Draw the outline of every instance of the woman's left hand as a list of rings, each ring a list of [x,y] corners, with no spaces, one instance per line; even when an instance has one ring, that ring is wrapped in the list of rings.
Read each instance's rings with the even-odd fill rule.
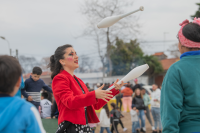
[[[120,88],[126,84],[125,82],[124,84],[123,80],[119,86],[117,83],[119,80],[118,78],[114,83],[113,85],[114,85],[116,90],[122,89]]]

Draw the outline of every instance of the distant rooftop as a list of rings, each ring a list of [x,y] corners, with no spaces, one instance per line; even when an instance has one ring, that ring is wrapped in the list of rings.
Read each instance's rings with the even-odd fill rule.
[[[163,53],[165,52],[157,52],[159,53],[155,53],[154,56],[166,55]]]
[[[169,59],[165,59],[160,61],[164,70],[168,70],[171,65],[180,60],[179,58],[173,58]]]

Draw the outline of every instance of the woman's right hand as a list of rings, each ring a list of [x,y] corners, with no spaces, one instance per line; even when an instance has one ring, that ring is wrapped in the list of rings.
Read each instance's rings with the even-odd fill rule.
[[[104,86],[104,84],[96,90],[95,91],[95,95],[97,99],[101,99],[107,102],[109,102],[105,99],[109,99],[109,100],[113,98],[113,95],[108,94],[113,92],[112,91],[102,90],[102,89]]]

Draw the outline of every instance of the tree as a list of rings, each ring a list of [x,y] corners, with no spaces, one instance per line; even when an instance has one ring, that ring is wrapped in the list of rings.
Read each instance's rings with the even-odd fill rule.
[[[130,42],[129,43],[125,43],[124,41],[117,38],[116,37],[116,42],[114,46],[112,46],[111,58],[113,65],[113,75],[124,75],[128,73],[133,67],[134,64],[133,63],[134,59],[138,57],[143,54],[143,53],[140,47],[139,46],[139,42],[138,44],[137,40],[130,40]]]
[[[83,2],[85,3],[80,6],[81,10],[81,13],[85,16],[87,21],[86,28],[83,33],[82,36],[86,36],[92,38],[96,44],[97,46],[99,57],[100,57],[103,68],[104,78],[105,76],[105,67],[108,61],[109,72],[108,75],[112,76],[112,62],[110,57],[110,53],[112,46],[115,42],[115,38],[118,36],[124,39],[124,40],[132,38],[136,36],[139,32],[139,25],[137,24],[138,18],[133,15],[132,15],[121,20],[112,26],[108,28],[102,29],[97,29],[96,24],[104,18],[109,16],[118,15],[124,13],[124,10],[133,4],[132,0],[127,0],[126,2],[117,0],[86,0]],[[106,51],[102,46],[102,45],[106,46]]]
[[[91,58],[87,55],[81,55],[79,58],[79,68],[75,71],[78,72],[83,73],[87,72],[91,72],[92,70],[93,60],[91,60]]]
[[[140,66],[138,65],[148,64],[150,68],[149,69],[147,72],[148,76],[151,77],[162,72],[163,72],[163,70],[162,66],[157,57],[156,57],[152,55],[145,55],[139,46],[139,42],[138,44],[137,40],[132,40],[128,43],[125,43],[124,41],[117,38],[116,40],[116,44],[112,47],[111,59],[113,63],[113,75],[124,75],[128,73],[129,71],[135,67]]]
[[[176,43],[172,45],[171,46],[167,51],[169,51],[171,55],[175,58],[179,58],[181,54],[179,51],[178,46],[178,44]]]
[[[153,83],[152,79],[153,79],[155,75],[163,72],[164,71],[162,66],[161,63],[156,56],[150,55],[144,55],[139,58],[139,63],[140,65],[144,64],[148,64],[149,66],[149,68],[146,73],[148,75],[149,79],[149,83]]]
[[[23,71],[23,73],[31,73],[33,68],[33,67],[38,66],[40,66],[40,63],[35,59],[37,58],[31,57],[27,57],[22,55],[20,56],[19,57],[19,61]]]
[[[200,3],[197,3],[195,4],[199,6],[198,9],[194,15],[191,15],[191,18],[194,19],[195,17],[199,18],[200,16]]]

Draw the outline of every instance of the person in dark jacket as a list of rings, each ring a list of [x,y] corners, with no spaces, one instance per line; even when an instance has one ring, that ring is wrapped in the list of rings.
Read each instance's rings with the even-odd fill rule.
[[[112,109],[110,113],[111,115],[110,116],[110,120],[112,127],[111,128],[111,132],[113,133],[114,129],[116,133],[119,133],[117,128],[119,121],[120,117],[120,113],[116,108],[116,104],[115,103],[111,103],[111,107]]]
[[[123,129],[124,132],[125,130],[126,132],[127,128],[125,128],[121,120],[122,117],[123,119],[124,115],[121,114],[121,111],[119,107],[117,107],[115,108],[119,111],[120,115],[119,123]]]
[[[52,119],[55,115],[55,118],[58,118],[59,114],[57,105],[55,99],[52,107],[51,116]]]
[[[132,101],[132,104],[134,104],[136,108],[139,112],[138,115],[139,119],[141,119],[141,127],[140,125],[141,129],[141,132],[145,132],[146,131],[145,124],[145,116],[146,110],[143,99],[143,96],[140,89],[138,87],[135,91],[135,94]]]
[[[133,92],[136,92],[134,91],[138,88],[141,89],[142,88],[140,84],[138,84],[138,79],[134,79],[134,81],[135,85],[133,86],[132,87]]]

